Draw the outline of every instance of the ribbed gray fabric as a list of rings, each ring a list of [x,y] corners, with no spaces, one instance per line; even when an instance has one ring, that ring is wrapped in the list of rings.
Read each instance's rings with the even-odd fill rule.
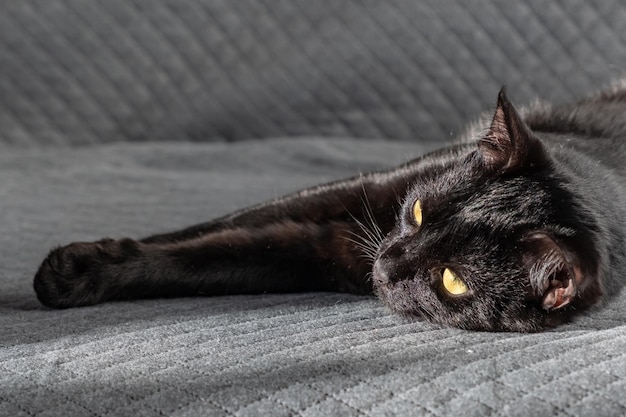
[[[50,247],[77,240],[146,235],[186,226],[305,186],[401,162],[448,142],[466,122],[493,106],[498,88],[506,82],[512,100],[521,104],[537,96],[562,101],[581,96],[621,76],[626,65],[626,2],[604,1],[412,1],[23,0],[0,3],[0,416],[252,416],[414,415],[435,416],[625,416],[626,364],[626,296],[620,294],[611,305],[553,331],[529,335],[467,332],[403,320],[389,313],[375,298],[321,293],[136,301],[60,311],[41,308],[32,289],[32,276]]]

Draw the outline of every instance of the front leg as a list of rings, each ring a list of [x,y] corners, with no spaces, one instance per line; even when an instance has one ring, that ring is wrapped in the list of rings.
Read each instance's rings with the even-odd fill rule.
[[[58,308],[88,305],[111,300],[160,297],[275,292],[329,291],[365,293],[372,289],[364,278],[371,267],[363,256],[363,250],[350,239],[352,225],[345,223],[314,224],[286,222],[253,229],[236,228],[206,235],[200,238],[165,244],[148,244],[129,239],[106,240],[90,243],[75,243],[53,250],[42,264],[35,278],[35,289],[41,302],[47,306]]]
[[[88,305],[111,300],[145,298],[275,292],[329,291],[366,293],[372,290],[368,277],[376,241],[369,246],[367,242],[381,238],[393,226],[399,199],[407,183],[407,179],[383,173],[360,177],[313,188],[200,225],[179,231],[138,240],[127,239],[113,240],[108,239],[90,243],[75,243],[51,251],[37,272],[34,284],[38,297],[44,305],[59,308]],[[380,230],[370,231],[375,223]]]

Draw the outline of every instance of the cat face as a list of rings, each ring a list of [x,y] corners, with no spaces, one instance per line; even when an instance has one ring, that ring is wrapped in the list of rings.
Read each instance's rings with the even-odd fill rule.
[[[490,130],[478,143],[477,149],[460,161],[449,161],[418,180],[406,196],[396,225],[380,246],[373,269],[373,281],[378,294],[393,310],[406,315],[420,315],[440,324],[469,329],[499,331],[536,331],[567,321],[573,310],[592,304],[599,295],[596,277],[598,268],[593,240],[594,226],[568,187],[567,180],[560,175],[541,142],[526,126],[502,91]]]

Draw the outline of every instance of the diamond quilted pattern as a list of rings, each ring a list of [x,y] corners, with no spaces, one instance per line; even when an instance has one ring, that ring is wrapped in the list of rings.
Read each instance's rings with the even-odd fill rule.
[[[522,2],[481,1],[457,2],[454,7],[434,0],[417,2],[402,0],[384,2],[347,0],[322,2],[297,1],[137,0],[127,1],[33,0],[2,3],[0,17],[0,141],[10,144],[78,144],[125,141],[218,141],[284,136],[328,135],[400,140],[449,139],[479,112],[491,107],[498,87],[506,83],[515,101],[524,102],[537,97],[561,101],[601,87],[621,76],[626,63],[625,38],[626,7],[619,1],[574,2],[533,0]]]

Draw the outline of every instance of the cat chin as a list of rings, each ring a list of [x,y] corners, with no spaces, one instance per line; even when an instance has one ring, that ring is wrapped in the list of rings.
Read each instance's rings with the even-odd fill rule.
[[[384,282],[377,282],[374,278],[374,293],[390,310],[405,317],[410,318],[420,317],[424,316],[423,312],[419,308],[417,303],[408,296],[408,284],[405,282],[394,283]]]
[[[414,321],[426,320],[434,324],[441,325],[447,327],[453,326],[458,327],[446,322],[443,315],[434,313],[417,301],[414,297],[422,297],[424,305],[436,303],[434,300],[429,300],[429,293],[423,289],[420,289],[418,283],[412,280],[404,280],[393,283],[380,283],[374,287],[374,292],[378,297],[391,311],[407,320]]]

